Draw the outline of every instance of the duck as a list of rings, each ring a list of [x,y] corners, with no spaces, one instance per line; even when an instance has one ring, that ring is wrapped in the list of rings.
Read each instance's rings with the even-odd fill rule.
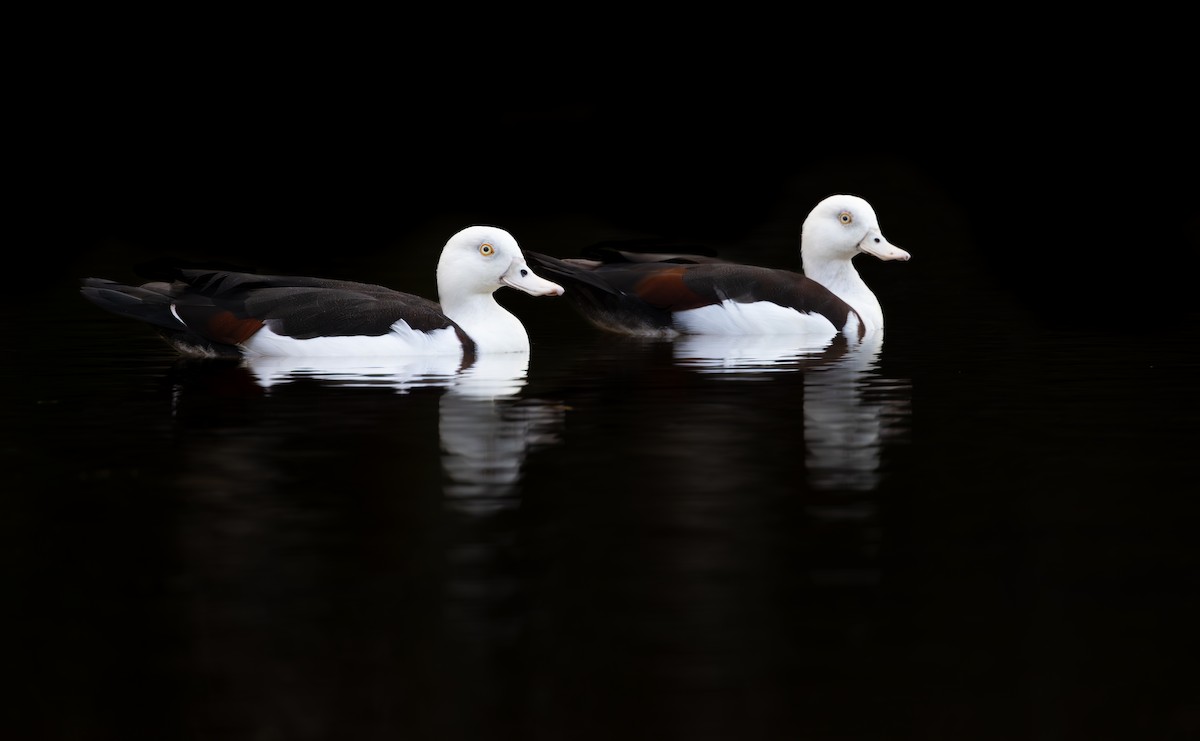
[[[820,200],[802,223],[800,252],[802,272],[737,263],[722,259],[711,252],[651,252],[624,250],[609,246],[585,252],[583,257],[557,258],[535,251],[525,252],[530,264],[541,273],[564,284],[568,303],[592,325],[602,330],[634,336],[671,338],[683,335],[769,335],[790,334],[858,339],[884,327],[882,305],[855,269],[852,259],[864,253],[885,261],[909,261],[910,254],[885,239],[874,209],[862,196],[835,194]]]
[[[565,288],[533,272],[516,240],[505,228],[474,224],[452,235],[441,250],[436,272],[438,301],[374,284],[318,277],[259,274],[234,270],[173,266],[161,268],[153,281],[134,286],[103,278],[84,278],[80,289],[84,298],[110,313],[149,324],[184,357],[377,357],[457,355],[470,361],[482,354],[530,352],[529,334],[520,320],[497,302],[493,293],[505,286],[536,296],[562,296]]]

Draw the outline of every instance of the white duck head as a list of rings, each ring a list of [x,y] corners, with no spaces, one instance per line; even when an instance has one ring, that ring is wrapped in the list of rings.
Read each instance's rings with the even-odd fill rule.
[[[869,329],[883,327],[883,316],[878,301],[854,268],[851,261],[858,253],[865,253],[882,260],[908,261],[911,254],[889,242],[882,234],[875,211],[867,201],[857,196],[841,194],[827,197],[816,205],[804,221],[801,236],[801,258],[804,274],[828,288],[858,311]]]
[[[535,296],[559,296],[564,292],[563,287],[536,275],[529,267],[516,239],[504,229],[490,226],[470,226],[453,235],[444,247],[437,268],[437,282],[440,301],[443,311],[469,334],[482,352],[503,352],[529,350],[528,334],[518,319],[496,302],[493,293],[501,287],[508,286]]]

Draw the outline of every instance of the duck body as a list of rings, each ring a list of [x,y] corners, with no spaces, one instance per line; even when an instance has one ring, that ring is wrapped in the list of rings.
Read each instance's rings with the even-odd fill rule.
[[[669,337],[681,334],[833,334],[844,329],[856,335],[863,324],[852,307],[824,287],[796,272],[723,262],[688,262],[688,255],[673,256],[666,262],[619,262],[615,252],[608,262],[579,259],[560,260],[538,253],[529,253],[530,262],[541,272],[571,286],[572,303],[591,324],[608,331],[632,335]]]
[[[379,285],[315,277],[269,275],[223,270],[172,268],[158,280],[134,286],[99,278],[84,278],[81,295],[107,311],[150,324],[181,354],[200,357],[237,356],[340,357],[460,354],[472,358],[478,353],[528,352],[530,339],[518,318],[496,303],[493,293],[505,285],[539,296],[563,294],[562,287],[534,274],[512,236],[499,228],[476,226],[461,231],[446,243],[437,267],[440,303]]]
[[[884,260],[909,260],[909,253],[889,243],[881,234],[875,213],[866,201],[855,196],[837,195],[822,200],[806,218],[801,234],[802,273],[724,261],[710,256],[666,253],[648,254],[609,249],[584,258],[560,259],[529,251],[526,257],[537,270],[569,286],[568,301],[592,325],[608,331],[634,335],[670,337],[681,334],[769,335],[774,334],[843,335],[854,340],[884,326],[881,305],[851,264],[854,256],[864,252]]]
[[[443,312],[436,302],[376,285],[319,278],[186,269],[179,270],[171,279],[130,286],[103,279],[85,279],[82,294],[103,309],[151,324],[182,355],[201,357],[232,356],[344,356],[363,355],[476,353],[475,341]]]

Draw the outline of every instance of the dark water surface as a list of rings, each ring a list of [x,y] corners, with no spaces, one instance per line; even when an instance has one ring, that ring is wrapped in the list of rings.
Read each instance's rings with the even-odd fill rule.
[[[925,295],[944,276],[925,276],[914,266],[872,275],[890,319],[885,339],[859,351],[634,341],[593,332],[559,306],[505,297],[531,328],[531,356],[466,378],[439,367],[312,369],[179,361],[144,328],[97,312],[64,287],[57,312],[31,320],[15,307],[5,319],[37,353],[10,355],[3,369],[5,626],[6,739],[1183,739],[1200,727],[1197,504],[1195,491],[1197,332],[1147,334],[1041,323],[975,285],[971,309],[946,325]]]
[[[31,49],[8,75],[8,278],[0,295],[0,574],[0,741],[1173,741],[1200,738],[1200,413],[1198,128],[1179,95],[1196,88],[1193,31],[1150,14],[1152,52],[1125,55],[1118,43],[1142,30],[1123,13],[1117,34],[1071,34],[1014,12],[1011,34],[854,36],[851,59],[809,61],[794,24],[673,16],[670,34],[641,21],[571,23],[569,33],[471,33],[472,16],[455,5],[454,38],[431,59],[437,24],[337,22],[325,7],[308,28],[300,11],[256,24],[252,15],[144,19],[20,25]],[[564,257],[598,241],[642,236],[708,244],[733,259],[795,270],[799,229],[810,208],[830,193],[857,193],[873,204],[887,239],[914,256],[905,264],[856,261],[888,317],[884,342],[865,351],[629,341],[597,334],[553,300],[501,292],[534,338],[527,365],[457,371],[439,364],[320,368],[180,362],[143,326],[105,315],[77,295],[81,277],[133,278],[137,262],[164,256],[379,283],[434,298],[437,250],[467,224],[504,226],[525,248]],[[1006,63],[1018,38],[1022,64]]]

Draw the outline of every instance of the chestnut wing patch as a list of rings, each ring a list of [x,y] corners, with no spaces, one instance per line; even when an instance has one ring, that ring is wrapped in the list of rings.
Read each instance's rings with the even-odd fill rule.
[[[656,266],[653,270],[644,271],[648,273],[635,284],[633,293],[652,306],[671,311],[679,311],[696,308],[716,302],[707,283],[701,282],[697,285],[701,290],[697,291],[690,280],[685,277],[694,267],[680,265],[669,267]]]
[[[238,317],[233,312],[207,307],[176,306],[176,312],[193,331],[208,340],[217,343],[235,345],[246,341],[263,326],[264,321],[252,317],[246,318]]]

